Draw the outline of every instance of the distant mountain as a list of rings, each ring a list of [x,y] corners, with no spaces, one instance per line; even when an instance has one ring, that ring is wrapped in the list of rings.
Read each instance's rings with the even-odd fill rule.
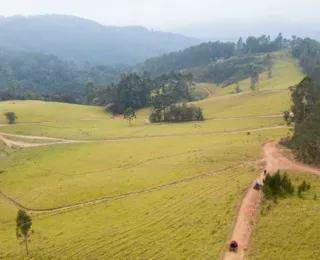
[[[95,64],[105,64],[109,65],[120,64],[134,64],[143,61],[148,58],[160,55],[169,52],[183,49],[192,45],[199,43],[199,40],[178,34],[158,31],[151,31],[143,27],[123,27],[105,26],[87,19],[72,16],[62,15],[41,15],[26,17],[22,16],[4,17],[0,17],[0,46],[10,48],[14,50],[36,52],[42,52],[48,54],[53,54],[65,59],[83,62],[88,61]]]
[[[291,38],[292,34],[303,38],[308,37],[315,39],[320,40],[320,30],[317,22],[309,21],[303,21],[298,23],[289,21],[276,17],[270,17],[265,19],[253,20],[216,20],[218,21],[199,24],[192,24],[179,27],[172,30],[173,32],[182,34],[191,37],[195,37],[201,39],[209,40],[232,41],[237,41],[241,35],[244,39],[249,36],[259,36],[263,34],[272,36],[272,38],[277,36],[281,31],[285,37]]]

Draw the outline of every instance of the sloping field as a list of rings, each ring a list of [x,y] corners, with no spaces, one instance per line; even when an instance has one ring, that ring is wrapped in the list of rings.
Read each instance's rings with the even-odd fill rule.
[[[104,108],[32,101],[0,102],[0,112],[15,111],[20,121],[14,126],[1,125],[0,132],[4,132],[2,140],[10,139],[18,144],[25,143],[34,145],[51,142],[36,136],[72,139],[79,143],[61,143],[39,147],[5,147],[0,141],[0,192],[6,195],[0,197],[0,259],[25,259],[24,247],[19,244],[15,236],[15,217],[19,204],[30,209],[48,210],[28,212],[32,215],[34,233],[31,238],[29,259],[216,259],[224,254],[237,209],[246,189],[264,168],[261,147],[264,142],[291,134],[288,128],[268,129],[283,123],[280,117],[265,118],[260,116],[277,116],[290,107],[290,91],[282,90],[213,97],[196,103],[203,108],[206,121],[181,124],[145,124],[144,118],[148,116],[150,109],[140,110],[131,128],[125,120],[120,118],[112,119],[102,112]],[[285,247],[284,230],[276,230],[270,225],[278,217],[282,217],[277,223],[285,225],[279,205],[258,219],[251,256],[255,259],[266,259],[267,250],[274,241],[272,235],[279,233],[279,246],[275,247],[274,256],[280,255]],[[274,65],[282,73],[274,71],[273,85],[265,85],[266,89],[286,89],[291,82],[285,74],[294,71],[292,63],[285,63],[285,57],[279,57],[279,62]],[[299,207],[290,199],[278,202]],[[310,209],[314,202],[307,198],[309,202],[303,205]],[[288,215],[294,214],[289,207],[283,204]],[[274,231],[263,237],[269,228]],[[318,218],[310,218],[310,223],[314,223]],[[265,241],[263,247],[257,241]],[[305,245],[310,241],[301,239]],[[303,248],[311,248],[309,243]],[[81,139],[90,141],[80,143]],[[61,209],[53,212],[53,208]],[[315,237],[313,232],[309,238]],[[64,208],[69,205],[74,208]]]
[[[284,89],[288,89],[288,87],[293,86],[300,82],[304,76],[304,75],[297,61],[289,55],[287,51],[282,51],[271,54],[273,64],[272,69],[272,77],[270,80],[268,77],[268,72],[261,73],[259,76],[260,81],[257,86],[257,90],[267,90]],[[230,94],[235,90],[237,84],[233,84],[223,88],[212,83],[199,83],[200,85],[209,89],[213,94],[213,96],[218,96]],[[240,89],[244,92],[250,92],[250,79],[246,79],[239,82]]]
[[[2,192],[25,206],[33,208],[51,208],[106,197],[152,188],[206,173],[218,171],[227,167],[238,165],[244,162],[253,161],[260,158],[260,149],[262,143],[272,138],[287,134],[288,130],[284,129],[277,130],[267,130],[263,134],[259,132],[253,133],[249,136],[244,133],[240,134],[216,136],[178,137],[144,140],[131,140],[102,143],[62,145],[28,148],[18,151],[14,150],[3,167],[4,173],[0,175],[0,184]]]
[[[319,259],[320,253],[320,248],[317,243],[319,238],[320,210],[320,177],[296,172],[288,172],[296,187],[304,180],[311,183],[311,190],[304,193],[302,199],[296,196],[278,200],[278,204],[268,201],[260,208],[264,209],[265,214],[259,214],[254,231],[252,245],[248,259],[263,259],[277,260],[286,259],[290,260],[311,259]],[[265,210],[269,206],[270,210]]]
[[[206,100],[198,104],[203,109],[205,118],[221,118],[243,116],[253,116],[270,115],[281,114],[290,107],[290,91],[280,91],[268,92],[270,91],[262,92],[263,91],[252,94],[246,93],[237,95],[233,95],[218,97]]]
[[[0,127],[0,132],[5,133],[22,135],[43,136],[70,139],[95,140],[135,137],[150,137],[155,136],[186,135],[207,134],[232,131],[252,129],[275,126],[285,124],[281,116],[270,118],[247,118],[236,120],[209,120],[201,122],[197,122],[170,124],[145,124],[143,117],[139,117],[132,122],[132,126],[128,126],[128,121],[120,118],[112,120],[94,120],[84,121],[80,120],[68,122],[47,123],[37,124],[17,124],[4,127]],[[6,136],[10,139],[12,137]]]
[[[21,123],[28,122],[42,122],[47,121],[66,120],[84,118],[105,118],[110,117],[110,115],[106,115],[103,110],[99,107],[70,104],[54,102],[34,101],[10,101],[0,102],[0,123],[7,123],[3,115],[6,112],[15,112],[18,117],[17,122]]]
[[[94,206],[90,206],[71,211],[34,216],[33,220],[35,233],[30,244],[31,259],[143,259],[216,259],[219,253],[223,249],[236,204],[244,189],[256,175],[256,171],[250,171],[244,167],[237,170],[224,172],[215,176],[183,184],[150,194],[140,195]],[[7,248],[0,255],[5,259],[24,259],[24,247],[19,245],[16,240],[14,222],[1,226],[1,248]]]

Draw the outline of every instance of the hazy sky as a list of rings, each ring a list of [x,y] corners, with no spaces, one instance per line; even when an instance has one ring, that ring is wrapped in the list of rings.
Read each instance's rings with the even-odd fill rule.
[[[147,0],[0,0],[0,15],[9,16],[17,14],[28,15],[52,13],[63,14],[69,14],[86,18],[97,21],[106,25],[143,25],[150,28],[168,29],[187,24],[208,22],[223,18],[239,18],[243,19],[276,16],[301,22],[306,19],[310,20],[318,20],[320,5],[320,0],[269,0],[265,1],[253,0]]]

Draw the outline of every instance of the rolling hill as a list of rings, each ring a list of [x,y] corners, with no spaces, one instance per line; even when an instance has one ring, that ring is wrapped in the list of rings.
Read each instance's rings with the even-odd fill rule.
[[[155,31],[151,31],[143,27],[121,27],[105,26],[87,19],[72,16],[62,15],[40,15],[26,17],[20,16],[6,17],[0,17],[0,46],[22,51],[41,52],[48,54],[53,54],[65,59],[83,62],[88,61],[95,64],[103,64],[107,65],[122,64],[133,64],[141,62],[150,57],[157,56],[169,52],[183,49],[199,42],[197,39],[178,34]]]

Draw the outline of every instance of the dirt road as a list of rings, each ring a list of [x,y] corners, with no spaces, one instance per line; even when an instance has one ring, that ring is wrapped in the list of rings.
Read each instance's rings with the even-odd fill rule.
[[[239,243],[239,248],[237,253],[226,252],[224,258],[226,260],[241,260],[245,259],[247,250],[250,243],[252,232],[252,224],[255,219],[258,207],[260,202],[262,198],[262,193],[257,191],[252,188],[256,181],[262,183],[264,177],[262,172],[248,189],[246,194],[243,199],[240,205],[237,215],[236,220],[230,240],[235,240]],[[277,148],[278,141],[271,141],[273,142],[266,143],[263,147],[264,154],[266,161],[266,168],[268,172],[273,173],[279,169],[286,170],[294,170],[312,173],[313,174],[320,175],[320,169],[314,168],[300,164],[301,163],[294,162],[283,156]]]

